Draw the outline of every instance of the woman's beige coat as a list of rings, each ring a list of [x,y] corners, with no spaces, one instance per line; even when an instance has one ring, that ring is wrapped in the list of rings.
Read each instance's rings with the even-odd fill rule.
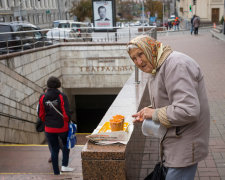
[[[167,119],[171,123],[172,127],[167,129],[164,125],[160,125],[161,138],[165,135],[162,144],[165,162],[165,166],[170,167],[185,167],[196,163],[204,159],[208,153],[209,130],[210,120],[210,116],[208,103],[204,81],[204,78],[199,66],[193,59],[179,52],[173,51],[164,62],[161,66],[156,75],[151,77],[149,83],[149,90],[152,106],[158,109],[167,107],[166,112]]]

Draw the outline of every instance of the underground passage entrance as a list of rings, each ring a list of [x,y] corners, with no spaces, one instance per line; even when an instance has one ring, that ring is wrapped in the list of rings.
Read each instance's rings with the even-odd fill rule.
[[[76,113],[78,129],[78,133],[92,133],[93,131],[97,126],[109,108],[116,97],[118,95],[75,95]]]

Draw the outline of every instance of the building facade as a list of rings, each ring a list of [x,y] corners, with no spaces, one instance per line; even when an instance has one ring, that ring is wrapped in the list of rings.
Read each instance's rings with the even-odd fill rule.
[[[199,16],[201,18],[201,22],[215,23],[219,23],[219,22],[224,14],[224,0],[178,0],[180,1],[177,0],[176,5],[178,16],[182,17],[184,19],[188,19],[190,20],[194,14]]]
[[[18,21],[22,20],[27,21],[40,27],[41,28],[48,28],[52,26],[52,21],[60,19],[65,20],[74,18],[70,15],[69,11],[72,6],[72,2],[75,0],[0,0],[0,22],[5,22]]]

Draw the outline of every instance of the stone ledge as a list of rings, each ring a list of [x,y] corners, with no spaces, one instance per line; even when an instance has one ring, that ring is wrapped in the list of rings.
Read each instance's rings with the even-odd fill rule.
[[[87,179],[107,179],[106,177],[110,177],[109,179],[115,179],[122,180],[127,178],[125,177],[129,177],[138,178],[140,169],[139,170],[136,166],[140,167],[142,161],[145,141],[139,141],[140,136],[136,136],[140,130],[139,126],[135,126],[127,145],[121,145],[117,144],[104,146],[94,144],[88,141],[82,150],[82,155],[81,153],[82,160],[83,176],[84,180]],[[149,104],[143,96],[146,92],[146,85],[149,75],[143,73],[139,76],[141,80],[140,84],[134,84],[134,72],[124,86],[111,106],[106,113],[99,125],[103,125],[107,121],[115,114],[121,114],[125,116],[125,121],[131,123],[133,119],[132,116],[139,109],[147,104]],[[135,159],[135,163],[136,167],[132,166],[133,159]],[[133,152],[134,149],[137,149],[137,151]]]

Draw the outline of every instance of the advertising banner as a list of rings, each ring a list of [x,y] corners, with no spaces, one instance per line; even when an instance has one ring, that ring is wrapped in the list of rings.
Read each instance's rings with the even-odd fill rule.
[[[98,0],[94,0],[92,1],[93,5],[93,22],[95,29],[95,31],[103,31],[105,32],[110,31],[114,31],[113,27],[115,26],[115,5],[113,0],[100,1]]]

